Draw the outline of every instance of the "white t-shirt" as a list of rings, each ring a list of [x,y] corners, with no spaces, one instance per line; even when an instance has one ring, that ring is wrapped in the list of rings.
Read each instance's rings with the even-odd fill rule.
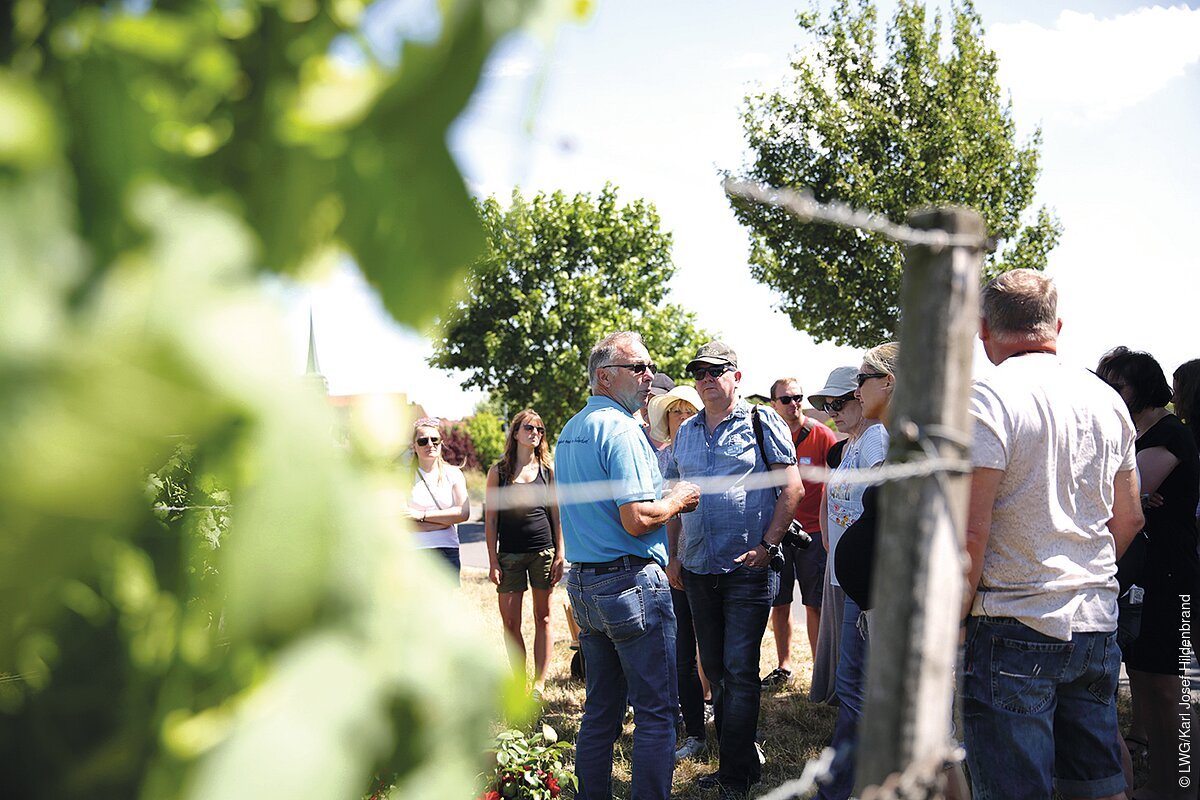
[[[979,587],[971,614],[1015,618],[1029,627],[1059,640],[1069,640],[1074,632],[1109,632],[1117,629],[1117,594],[1115,542],[1106,524],[1112,518],[1115,474],[1135,468],[1135,428],[1120,396],[1089,371],[1062,365],[1054,354],[1034,353],[1007,358],[994,372],[974,383],[970,407],[974,423],[972,459],[974,466],[1004,471],[997,494]]]
[[[866,488],[865,483],[849,484],[843,479],[839,479],[838,473],[845,470],[870,468],[880,465],[886,458],[889,442],[887,430],[882,424],[877,423],[869,427],[857,440],[849,441],[844,448],[842,460],[831,476],[827,486],[827,535],[829,543],[829,550],[827,562],[831,585],[839,586],[834,568],[836,547],[843,533],[863,512],[862,498]]]
[[[466,496],[466,483],[461,469],[450,465],[443,464],[440,473],[436,468],[430,472],[424,472],[417,466],[409,502],[409,507],[419,518],[422,513],[429,513],[460,507],[462,501],[455,502],[455,487],[461,487],[460,498]],[[459,541],[456,524],[444,528],[427,531],[415,531],[414,540],[416,548],[459,548]]]

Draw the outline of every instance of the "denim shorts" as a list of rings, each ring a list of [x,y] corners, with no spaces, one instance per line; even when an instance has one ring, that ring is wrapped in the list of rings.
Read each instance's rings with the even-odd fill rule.
[[[968,621],[963,677],[963,709],[968,763],[975,800],[1017,800],[1052,797],[1052,787],[1068,797],[1100,797],[1125,791],[1125,781],[1119,753],[1115,694],[1119,677],[1120,655],[1115,632],[1079,632],[1066,642],[1037,632],[1013,618],[972,617]]]

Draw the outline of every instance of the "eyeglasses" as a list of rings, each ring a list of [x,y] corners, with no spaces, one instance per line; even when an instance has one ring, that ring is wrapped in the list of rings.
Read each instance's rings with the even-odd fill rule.
[[[731,365],[719,365],[718,366],[702,367],[691,370],[691,374],[694,380],[698,382],[705,376],[715,379],[720,377],[727,372],[735,370]]]
[[[636,375],[641,375],[648,372],[652,375],[657,373],[657,366],[653,363],[639,363],[637,364],[614,364],[604,365],[605,368],[616,367],[627,369]]]
[[[821,409],[827,413],[837,413],[842,411],[844,407],[854,399],[853,397],[840,397],[824,402]]]
[[[856,382],[859,387],[863,386],[867,380],[875,378],[881,378],[888,377],[887,373],[874,372],[876,373],[858,373],[856,376]]]
[[[785,405],[796,403],[801,403],[803,399],[803,394],[798,394],[796,395],[785,395],[774,398],[777,401]]]
[[[431,445],[435,446],[439,445],[441,441],[440,437],[418,437],[415,443],[419,446],[426,446]]]
[[[523,423],[522,427],[526,432],[533,433],[535,432],[540,435],[545,435],[545,428],[541,426],[537,426],[527,423]]]

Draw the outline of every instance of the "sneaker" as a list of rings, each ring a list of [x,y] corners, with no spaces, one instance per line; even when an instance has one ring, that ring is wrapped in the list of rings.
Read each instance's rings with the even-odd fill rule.
[[[766,761],[765,753],[761,745],[756,741],[754,744],[757,756],[760,766],[765,765]]]
[[[709,790],[721,786],[719,772],[713,772],[699,777],[696,781],[697,788],[704,790]]]
[[[676,762],[686,759],[691,758],[704,752],[707,748],[706,740],[692,736],[688,736],[684,741],[682,745],[676,750],[675,755]]]
[[[791,681],[793,673],[789,670],[780,667],[774,670],[761,680],[761,689],[781,689],[789,685]]]

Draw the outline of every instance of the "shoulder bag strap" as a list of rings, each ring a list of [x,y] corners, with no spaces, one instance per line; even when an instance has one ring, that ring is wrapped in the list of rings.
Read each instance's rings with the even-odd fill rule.
[[[437,509],[440,510],[446,510],[441,506],[432,489],[426,481],[418,467],[418,476],[426,488]]]

